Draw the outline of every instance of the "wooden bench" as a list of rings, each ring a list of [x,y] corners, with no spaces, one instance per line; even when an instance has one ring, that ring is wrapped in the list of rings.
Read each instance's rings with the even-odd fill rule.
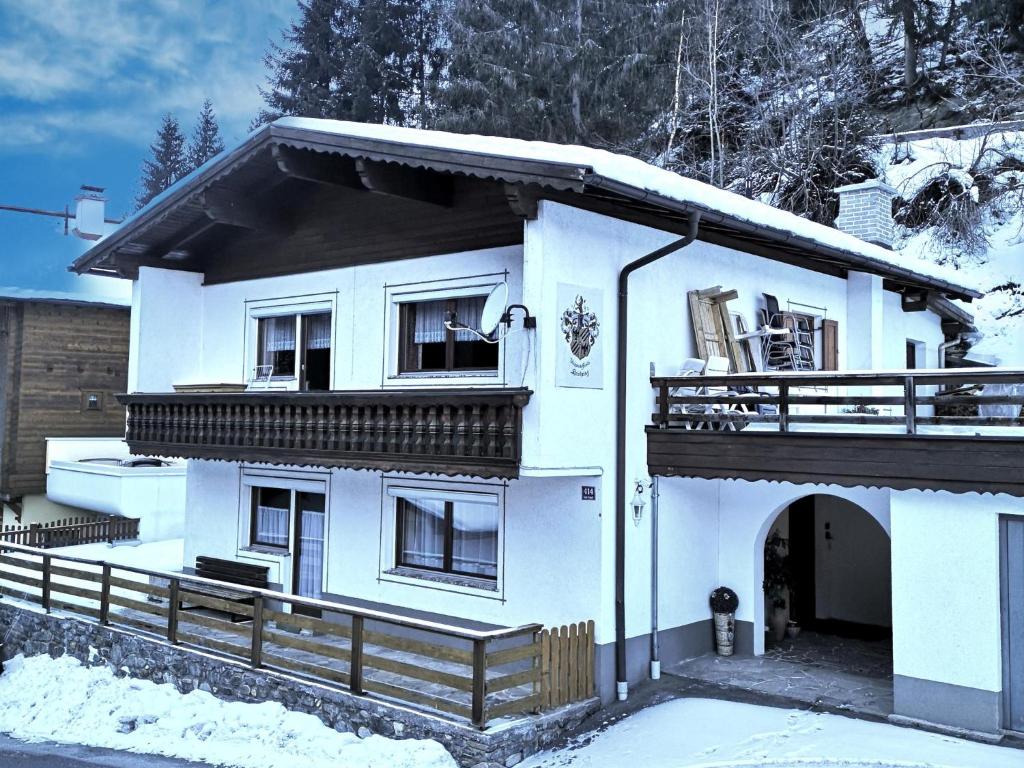
[[[195,575],[203,578],[263,589],[269,589],[269,567],[206,556],[198,556],[196,560]],[[246,591],[206,584],[190,583],[186,581],[181,586],[182,591],[199,595],[203,595],[246,605],[253,605],[254,597]],[[179,603],[179,610],[186,610],[210,607],[200,604],[193,604],[186,606],[187,594]],[[226,611],[233,622],[249,620],[251,617]]]

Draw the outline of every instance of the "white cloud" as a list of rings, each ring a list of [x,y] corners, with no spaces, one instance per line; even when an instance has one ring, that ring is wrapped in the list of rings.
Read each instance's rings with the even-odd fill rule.
[[[141,147],[150,143],[163,113],[174,112],[188,134],[202,101],[211,97],[227,141],[244,137],[251,119],[263,105],[258,90],[266,75],[262,59],[270,38],[274,40],[296,11],[296,0],[269,0],[246,2],[155,0],[144,4],[119,0],[91,0],[87,4],[70,0],[0,0],[0,147],[40,148],[58,140],[68,152],[85,136],[96,134],[121,138]]]

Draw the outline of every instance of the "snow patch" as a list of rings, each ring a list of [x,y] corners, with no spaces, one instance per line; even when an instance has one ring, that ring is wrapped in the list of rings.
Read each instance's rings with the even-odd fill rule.
[[[363,738],[326,727],[316,716],[288,711],[275,701],[255,704],[222,701],[201,690],[182,695],[172,685],[118,677],[107,667],[85,667],[72,657],[17,657],[6,663],[6,671],[0,678],[0,731],[27,741],[56,741],[247,768],[289,768],[298,764],[306,768],[455,768],[456,762],[438,742],[430,740],[394,740],[374,735]]]
[[[681,699],[645,709],[615,724],[597,735],[588,734],[566,749],[544,753],[528,759],[521,768],[552,768],[566,766],[577,768],[618,768],[622,766],[642,766],[646,768],[732,768],[761,766],[775,768],[828,768],[843,767],[880,768],[938,768],[942,766],[1001,768],[1020,767],[1023,754],[1018,750],[975,743],[943,735],[833,715],[705,699]]]

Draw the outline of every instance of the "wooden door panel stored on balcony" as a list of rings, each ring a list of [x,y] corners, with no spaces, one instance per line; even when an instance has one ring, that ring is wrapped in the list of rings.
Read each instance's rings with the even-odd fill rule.
[[[189,393],[133,394],[118,397],[128,408],[127,442],[133,453],[176,457],[324,467],[338,467],[508,478],[518,477],[521,448],[521,413],[531,394],[529,390],[446,389],[424,390],[312,393],[278,392],[205,394]]]

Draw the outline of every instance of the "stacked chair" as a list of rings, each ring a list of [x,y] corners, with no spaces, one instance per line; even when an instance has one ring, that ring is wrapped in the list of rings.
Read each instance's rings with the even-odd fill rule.
[[[813,329],[805,317],[788,312],[781,311],[777,297],[764,293],[765,306],[761,311],[761,325],[766,332],[762,339],[762,361],[764,370],[815,370]]]

